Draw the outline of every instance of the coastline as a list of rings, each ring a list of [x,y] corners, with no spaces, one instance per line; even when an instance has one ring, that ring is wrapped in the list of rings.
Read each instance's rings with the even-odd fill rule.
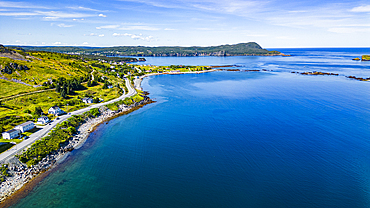
[[[67,158],[70,152],[75,149],[79,149],[85,142],[89,135],[101,124],[122,115],[127,114],[140,108],[147,104],[155,102],[148,97],[144,97],[144,100],[129,106],[120,105],[118,110],[114,111],[101,107],[101,113],[98,117],[90,119],[78,127],[77,132],[69,141],[68,144],[62,147],[57,151],[46,157],[36,165],[29,168],[20,162],[17,158],[13,157],[6,161],[9,165],[9,171],[12,177],[7,177],[5,181],[0,184],[0,207],[8,206],[10,204],[14,203],[14,199],[8,202],[10,203],[3,203],[8,201],[7,199],[20,198],[15,195],[25,196],[21,192],[31,189],[40,181],[38,177],[43,178],[48,175],[50,171]],[[47,175],[43,175],[44,172]],[[37,183],[33,182],[37,180]]]
[[[118,117],[132,112],[148,104],[155,102],[145,95],[143,100],[128,106],[120,105],[118,110],[114,111],[110,110],[103,105],[99,109],[101,113],[98,117],[88,119],[78,127],[77,132],[68,142],[68,144],[62,147],[57,151],[46,157],[36,165],[29,168],[14,157],[7,159],[5,163],[8,163],[9,172],[12,177],[7,177],[5,181],[0,184],[0,207],[7,207],[15,203],[20,199],[24,197],[41,181],[50,174],[53,169],[60,163],[64,161],[72,150],[81,148],[90,134],[101,124]],[[197,74],[218,71],[220,69],[210,69],[212,70],[202,71],[176,72],[156,73],[144,75],[139,78],[137,84],[135,82],[135,88],[141,90],[141,80],[146,77],[167,74],[173,75],[186,74]]]

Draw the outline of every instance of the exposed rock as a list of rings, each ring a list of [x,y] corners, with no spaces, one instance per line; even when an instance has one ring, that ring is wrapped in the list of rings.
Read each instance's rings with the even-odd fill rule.
[[[0,44],[0,57],[5,57],[10,58],[14,60],[19,60],[28,61],[24,56],[20,54],[15,51],[9,49]]]

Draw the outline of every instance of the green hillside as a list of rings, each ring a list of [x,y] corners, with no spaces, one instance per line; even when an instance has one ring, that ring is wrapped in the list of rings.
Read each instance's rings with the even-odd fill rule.
[[[129,72],[136,75],[137,71],[133,67],[121,62],[116,62],[108,57],[105,61],[102,56],[97,59],[92,59],[76,55],[71,55],[53,52],[31,51],[26,52],[21,50],[11,49],[4,47],[0,44],[0,132],[12,129],[15,126],[28,120],[36,120],[40,115],[40,109],[45,115],[51,106],[57,105],[67,112],[83,108],[87,106],[82,100],[83,97],[89,97],[93,98],[97,101],[102,100],[107,101],[120,96],[125,88],[125,82],[122,78],[125,73]]]
[[[250,42],[248,43],[242,43],[231,45],[225,45],[205,47],[180,47],[176,46],[156,47],[130,46],[104,47],[98,48],[100,47],[83,47],[42,47],[18,46],[26,50],[38,50],[54,52],[69,53],[73,53],[89,55],[93,54],[94,55],[117,56],[233,56],[256,55],[282,55],[279,51],[269,51],[263,48],[255,42]]]
[[[42,115],[47,115],[49,108],[56,105],[66,112],[70,112],[87,107],[88,105],[82,102],[82,98],[87,97],[93,98],[94,102],[108,101],[118,97],[128,90],[124,77],[127,77],[133,84],[133,78],[139,76],[150,73],[163,73],[173,71],[199,71],[208,70],[209,68],[202,66],[179,66],[175,65],[166,67],[160,66],[134,65],[125,61],[139,61],[135,58],[107,57],[103,56],[85,55],[72,55],[54,52],[36,51],[26,51],[20,48],[14,49],[10,49],[0,45],[0,132],[6,131],[11,129],[23,122],[31,120],[35,121]],[[55,118],[51,115],[48,115],[51,119]]]

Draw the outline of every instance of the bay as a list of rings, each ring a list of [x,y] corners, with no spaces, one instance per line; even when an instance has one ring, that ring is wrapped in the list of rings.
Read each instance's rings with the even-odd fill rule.
[[[70,157],[39,184],[32,192],[12,207],[370,207],[370,201],[370,90],[369,83],[344,78],[350,75],[370,77],[370,63],[350,60],[362,54],[370,53],[370,49],[282,49],[292,57],[148,57],[146,64],[161,65],[181,64],[186,65],[237,65],[241,69],[266,69],[268,72],[216,72],[200,74],[164,75],[146,78],[141,85],[156,102],[125,116],[120,117],[100,126],[89,138],[83,148],[73,151]],[[338,72],[341,76],[306,76],[289,73],[292,71],[313,71]]]

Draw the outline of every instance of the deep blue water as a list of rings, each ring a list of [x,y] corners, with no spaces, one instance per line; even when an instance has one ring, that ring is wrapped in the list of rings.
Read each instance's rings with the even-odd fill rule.
[[[243,69],[267,69],[273,72],[217,72],[201,74],[173,75],[164,75],[148,78],[143,81],[143,88],[151,93],[150,97],[158,101],[132,113],[115,119],[101,126],[89,138],[83,148],[73,151],[71,156],[14,207],[275,207],[353,207],[365,208],[370,206],[370,83],[350,80],[342,76],[306,76],[289,73],[289,70],[300,71],[339,71],[345,75],[370,75],[370,63],[350,61],[353,56],[370,53],[370,49],[307,49],[284,49],[293,57],[204,57],[182,58],[147,58],[149,64],[163,65],[178,64],[210,65],[233,64],[241,65]]]

